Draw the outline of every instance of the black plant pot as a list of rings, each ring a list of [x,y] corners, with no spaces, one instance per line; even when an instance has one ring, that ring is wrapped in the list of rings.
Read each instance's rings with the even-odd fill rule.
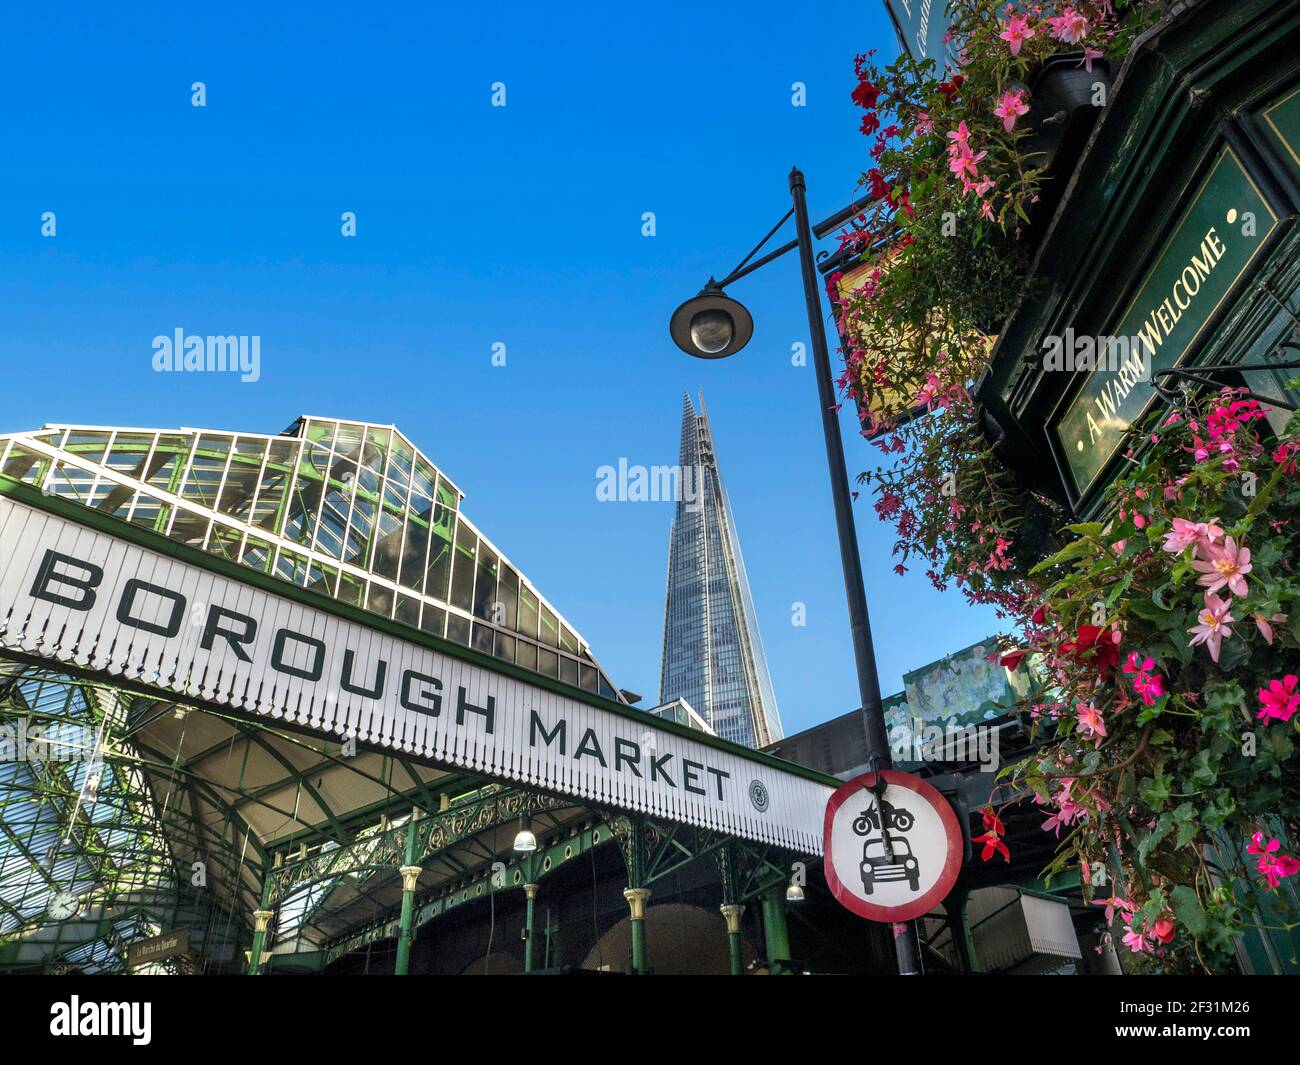
[[[1042,62],[1028,85],[1030,108],[1023,121],[1030,135],[1020,140],[1020,147],[1028,156],[1029,165],[1042,170],[1038,201],[1028,210],[1031,222],[1029,236],[1036,244],[1056,208],[1102,108],[1095,103],[1100,86],[1103,100],[1108,99],[1111,83],[1108,63],[1101,59],[1094,59],[1092,72],[1086,70],[1082,51],[1055,55]]]

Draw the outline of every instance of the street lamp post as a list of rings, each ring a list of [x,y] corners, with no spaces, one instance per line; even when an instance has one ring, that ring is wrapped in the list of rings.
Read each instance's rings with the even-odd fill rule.
[[[793,207],[734,271],[720,282],[711,278],[699,295],[681,305],[674,314],[669,329],[674,340],[686,353],[703,358],[722,358],[741,350],[752,336],[753,326],[748,310],[722,292],[726,286],[791,250],[798,249],[831,483],[870,771],[877,773],[892,766],[838,416],[813,248],[813,228],[809,223],[804,175],[796,166],[788,175]],[[894,939],[900,975],[915,975],[919,973],[911,923]],[[793,214],[797,238],[751,263],[751,259]],[[866,197],[814,227],[820,236],[857,213],[870,201]]]

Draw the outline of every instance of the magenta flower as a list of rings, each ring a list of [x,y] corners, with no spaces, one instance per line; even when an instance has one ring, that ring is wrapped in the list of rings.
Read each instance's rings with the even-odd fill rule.
[[[994,110],[995,115],[1003,119],[1004,128],[1008,133],[1013,129],[1019,116],[1027,113],[1029,108],[1021,91],[1004,93],[998,105]]]
[[[1282,680],[1275,679],[1271,680],[1268,687],[1258,689],[1258,695],[1261,707],[1256,719],[1288,721],[1300,708],[1300,693],[1297,688],[1300,678],[1293,674],[1288,674]]]
[[[1280,842],[1277,838],[1271,838],[1266,845],[1261,832],[1256,832],[1246,849],[1248,853],[1258,856],[1257,870],[1264,875],[1270,888],[1276,888],[1282,879],[1300,872],[1300,862],[1290,856],[1279,854]]]
[[[1198,624],[1187,631],[1194,636],[1189,643],[1190,648],[1202,643],[1206,645],[1214,662],[1218,663],[1222,640],[1232,635],[1232,625],[1238,620],[1230,614],[1231,600],[1224,601],[1207,590],[1205,597],[1205,606],[1197,615]]]
[[[1149,657],[1139,662],[1138,653],[1132,653],[1123,668],[1125,673],[1135,674],[1133,686],[1146,706],[1152,706],[1165,693],[1163,676],[1153,672],[1157,664]]]
[[[1090,26],[1085,16],[1068,5],[1060,16],[1048,18],[1052,36],[1061,41],[1072,44],[1079,43],[1089,32]]]
[[[1250,550],[1244,547],[1238,548],[1232,537],[1227,537],[1221,546],[1205,543],[1197,547],[1198,559],[1193,562],[1193,568],[1199,572],[1198,584],[1206,588],[1207,593],[1213,593],[1226,586],[1233,595],[1244,597],[1247,593],[1245,575],[1251,572]]]
[[[1035,36],[1035,32],[1026,18],[1014,15],[1008,19],[1004,28],[998,36],[1008,42],[1011,54],[1018,56],[1022,45],[1025,41]]]

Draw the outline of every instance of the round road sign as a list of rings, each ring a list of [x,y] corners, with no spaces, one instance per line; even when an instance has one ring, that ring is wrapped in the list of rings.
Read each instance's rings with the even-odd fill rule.
[[[832,794],[826,807],[824,833],[824,866],[828,885],[838,901],[857,915],[880,922],[902,922],[926,914],[945,898],[955,883],[962,863],[962,833],[952,807],[932,785],[911,774],[886,769],[881,774],[886,786],[881,800],[872,789],[876,775],[868,772],[845,783]]]

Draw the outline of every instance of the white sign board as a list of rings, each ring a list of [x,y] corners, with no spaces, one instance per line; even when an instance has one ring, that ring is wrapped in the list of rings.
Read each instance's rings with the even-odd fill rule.
[[[237,709],[454,767],[620,809],[646,813],[812,854],[821,853],[820,817],[832,788],[756,758],[668,731],[637,711],[616,712],[579,697],[571,697],[426,646],[342,616],[324,598],[318,607],[0,496],[0,648],[123,678],[186,699]]]
[[[933,786],[910,774],[885,769],[881,774],[886,785],[881,795],[872,790],[876,776],[870,773],[854,778],[835,791],[828,802],[824,820],[824,865],[829,888],[840,903],[861,917],[884,922],[907,921],[930,912],[950,891],[962,866],[963,843],[961,830],[951,806]]]

